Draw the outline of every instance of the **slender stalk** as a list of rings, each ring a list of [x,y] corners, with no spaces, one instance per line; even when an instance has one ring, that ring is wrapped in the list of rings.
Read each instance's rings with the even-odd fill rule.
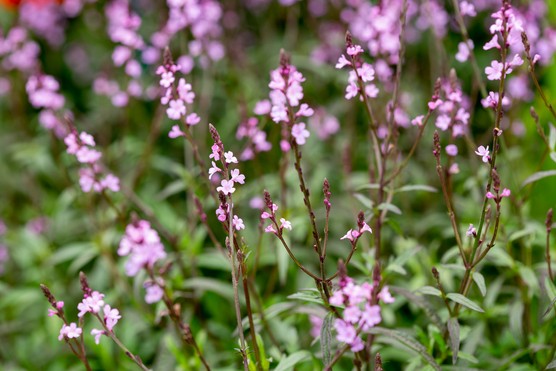
[[[243,359],[244,370],[248,371],[249,367],[247,353],[246,343],[243,330],[241,310],[239,300],[238,278],[235,261],[236,257],[233,251],[234,234],[233,233],[233,206],[230,204],[228,227],[229,234],[226,243],[228,250],[228,254],[232,267],[232,279],[234,295],[234,303],[239,336],[240,338],[240,352]]]
[[[103,318],[102,319],[98,313],[93,313],[94,315],[99,321],[102,325],[104,329],[104,333],[109,337],[123,350],[127,357],[129,357],[132,361],[136,363],[138,367],[145,371],[149,371],[150,369],[144,365],[141,359],[138,355],[134,355],[120,340],[115,334],[112,330],[108,329],[108,328]]]
[[[551,266],[550,243],[550,235],[552,227],[553,217],[553,212],[552,208],[548,210],[546,219],[545,223],[546,229],[546,258],[549,277],[552,283],[553,281],[554,283],[554,279],[553,272]]]

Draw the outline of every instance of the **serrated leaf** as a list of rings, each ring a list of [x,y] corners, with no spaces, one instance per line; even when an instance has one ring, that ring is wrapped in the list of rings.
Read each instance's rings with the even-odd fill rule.
[[[275,371],[286,371],[293,370],[295,365],[310,359],[311,355],[308,351],[299,351],[292,354],[281,360],[275,369]]]
[[[361,194],[357,193],[355,193],[354,196],[366,209],[372,209],[373,205],[373,201],[367,197]]]
[[[453,301],[462,305],[470,309],[474,310],[478,312],[484,313],[484,310],[477,304],[463,295],[456,293],[449,293],[445,296]]]
[[[460,343],[460,327],[457,318],[448,318],[447,327],[449,332],[450,338],[450,345],[452,352],[452,359],[453,365],[457,363],[459,349]]]
[[[483,297],[486,296],[487,291],[484,277],[483,275],[477,272],[474,272],[472,277],[474,281],[477,285]]]
[[[332,311],[325,316],[321,328],[320,336],[321,350],[323,357],[323,364],[327,365],[331,362],[332,358],[331,345],[332,341],[331,328],[333,323],[334,317]]]
[[[543,171],[537,172],[530,176],[523,182],[521,186],[522,188],[529,184],[537,181],[544,178],[556,175],[556,170],[546,170],[548,171]]]
[[[418,185],[406,185],[399,188],[394,191],[396,193],[402,192],[417,191],[422,191],[434,193],[439,191],[437,189],[431,186],[427,185],[422,185],[416,184]]]
[[[402,215],[402,211],[398,207],[393,204],[389,203],[383,203],[377,206],[378,210],[387,210],[399,215]]]
[[[418,292],[426,295],[430,295],[440,297],[441,295],[441,291],[438,289],[434,287],[430,286],[423,286],[417,290]]]
[[[398,343],[414,351],[423,357],[429,364],[435,370],[439,371],[441,370],[440,366],[436,363],[435,359],[428,353],[426,348],[419,342],[407,334],[397,330],[393,330],[380,327],[376,326],[368,331],[372,334],[383,335],[390,340],[390,339],[394,340]]]

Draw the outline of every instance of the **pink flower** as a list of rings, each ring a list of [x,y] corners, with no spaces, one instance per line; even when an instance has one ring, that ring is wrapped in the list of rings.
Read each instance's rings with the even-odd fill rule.
[[[166,112],[168,117],[171,119],[175,120],[179,120],[181,116],[186,114],[186,108],[183,101],[178,99],[179,100],[175,100],[173,99],[169,101],[169,108],[167,108]]]
[[[193,126],[199,123],[201,119],[200,118],[196,113],[190,113],[186,118],[186,124],[192,126]]]
[[[484,50],[489,50],[493,48],[501,49],[501,48],[498,42],[498,34],[494,34],[491,40],[486,43],[483,47]]]
[[[305,116],[305,117],[309,117],[313,115],[314,114],[314,110],[311,108],[305,103],[302,103],[300,107],[297,113],[296,112],[296,117]]]
[[[357,69],[359,75],[363,81],[364,82],[370,82],[374,80],[375,76],[375,71],[372,65],[371,65],[367,63],[363,63],[361,67]]]
[[[300,123],[293,125],[291,135],[295,138],[298,145],[302,145],[306,143],[306,137],[307,139],[310,135],[309,131],[306,128],[306,124],[304,123]]]
[[[105,305],[103,309],[104,317],[105,322],[108,329],[111,331],[121,317],[118,310],[116,309],[112,309],[109,305]]]
[[[347,54],[353,57],[355,57],[356,56],[364,51],[360,45],[354,45],[347,47]]]
[[[456,145],[452,144],[451,144],[446,146],[445,150],[448,155],[453,157],[457,155],[458,153],[458,148]]]
[[[504,188],[500,195],[500,197],[509,197],[511,195],[511,191],[509,189],[505,188]]]
[[[234,215],[232,223],[233,226],[237,231],[245,229],[245,226],[243,220],[236,215]]]
[[[357,96],[359,92],[359,89],[355,82],[350,82],[346,88],[345,98],[349,100],[350,99]]]
[[[245,180],[245,177],[242,173],[241,175],[239,169],[232,169],[230,175],[231,173],[231,180],[240,184],[244,184]]]
[[[93,291],[90,296],[86,296],[82,301],[82,302],[78,304],[79,314],[78,312],[78,317],[81,317],[88,312],[97,313],[100,311],[101,307],[105,304],[103,299],[105,295],[97,291]]]
[[[281,226],[281,228],[285,229],[292,230],[292,227],[291,222],[283,218],[280,218]]]
[[[171,130],[168,135],[171,138],[175,138],[183,136],[185,136],[185,133],[180,129],[179,125],[173,125]]]
[[[264,115],[269,114],[272,106],[271,105],[270,101],[265,99],[257,102],[253,111],[256,115]]]
[[[152,304],[160,301],[163,297],[164,292],[162,288],[158,285],[157,284],[154,284],[146,286],[146,290],[145,301],[148,304]]]
[[[221,181],[221,186],[217,187],[217,191],[220,192],[221,192],[226,195],[231,194],[232,194],[235,192],[234,183],[232,180],[225,180],[225,179]]]
[[[90,333],[90,334],[94,336],[95,340],[95,342],[97,345],[101,342],[100,341],[101,336],[105,334],[105,331],[103,330],[96,329],[92,329]]]
[[[485,73],[487,74],[487,78],[490,80],[500,80],[502,75],[502,72],[504,68],[504,64],[501,63],[495,60],[491,62],[491,66],[487,66],[485,69]],[[506,73],[510,73],[507,70]]]
[[[213,159],[216,161],[220,160],[220,148],[217,144],[213,144],[211,148],[212,152],[209,156],[209,158]]]
[[[473,4],[466,1],[462,1],[460,4],[460,12],[462,16],[468,16],[473,17],[477,15],[475,8]]]
[[[378,295],[378,298],[387,304],[393,303],[395,300],[391,295],[389,291],[388,286],[384,286],[383,288]]]
[[[163,72],[161,75],[160,85],[164,87],[165,88],[169,88],[175,80],[174,74],[172,72],[168,71],[167,72]]]
[[[415,117],[411,122],[412,125],[417,126],[422,126],[423,124],[424,115],[420,115],[416,117]]]
[[[495,199],[496,197],[492,192],[488,191],[486,194],[486,198],[491,199]]]
[[[192,90],[192,88],[191,84],[187,83],[186,82],[184,78],[180,78],[177,89],[176,89],[178,93],[179,98],[188,104],[192,104],[194,100],[195,96],[195,94]]]
[[[277,232],[273,225],[270,225],[268,226],[263,230],[267,233],[272,233],[276,234]]]
[[[234,156],[233,152],[229,151],[225,153],[224,154],[225,162],[228,163],[238,163],[238,161],[236,157]]]
[[[474,46],[472,41],[470,40],[467,42],[469,43],[461,42],[458,45],[458,51],[455,56],[456,60],[462,63],[467,61],[469,57],[470,53]]]
[[[342,54],[339,59],[336,65],[335,66],[336,69],[340,69],[348,65],[351,66],[351,62]]]
[[[490,160],[489,151],[489,146],[486,147],[486,148],[483,146],[479,146],[477,150],[476,149],[475,154],[482,157],[482,161],[485,163],[486,163]]]
[[[77,338],[81,335],[82,331],[82,329],[78,327],[77,327],[76,323],[72,322],[69,326],[64,324],[61,329],[59,335],[58,340],[61,340],[60,341],[65,338],[71,339],[72,338]]]
[[[360,323],[359,323],[363,331],[367,331],[372,327],[373,327],[381,322],[380,306],[376,305],[365,304],[365,309],[362,313]]]
[[[469,224],[468,230],[466,231],[466,235],[470,237],[472,237],[476,236],[477,231],[473,224]]]
[[[223,171],[216,165],[216,164],[213,160],[212,162],[212,166],[209,170],[209,181],[215,173]]]

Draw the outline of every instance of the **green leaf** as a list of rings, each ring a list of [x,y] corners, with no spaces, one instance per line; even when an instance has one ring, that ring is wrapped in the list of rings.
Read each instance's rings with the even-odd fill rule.
[[[556,359],[552,361],[546,366],[545,370],[546,369],[552,369],[556,368]]]
[[[441,291],[438,289],[434,287],[430,286],[423,286],[417,290],[418,292],[426,295],[430,295],[440,297],[441,295]]]
[[[292,354],[281,360],[275,369],[275,371],[286,371],[293,370],[295,365],[310,359],[311,355],[308,351],[299,351]]]
[[[367,209],[372,209],[373,207],[373,201],[367,197],[361,194],[357,193],[355,193],[354,196],[357,200],[361,202],[363,206]]]
[[[520,265],[518,268],[519,273],[522,278],[529,288],[533,291],[537,291],[539,286],[539,285],[536,274],[534,272],[530,267],[524,265]]]
[[[422,185],[416,184],[418,185],[406,185],[399,188],[394,191],[396,193],[402,192],[417,191],[422,191],[434,193],[439,191],[437,189],[431,186],[427,185]]]
[[[521,186],[522,188],[529,184],[537,181],[544,178],[556,175],[556,170],[550,170],[546,171],[543,171],[537,172],[530,176],[523,182]]]
[[[464,360],[468,361],[472,363],[479,363],[479,360],[475,357],[472,355],[468,353],[463,352],[459,352],[459,358],[463,359]]]
[[[456,293],[450,293],[446,295],[447,298],[468,308],[474,310],[478,312],[484,313],[484,310],[478,305],[477,304],[466,297],[460,294]]]
[[[428,353],[426,348],[420,343],[409,335],[400,331],[388,329],[377,326],[368,330],[372,334],[382,335],[387,339],[382,339],[388,341],[394,340],[396,344],[397,343],[402,345],[417,353],[423,357],[429,364],[435,370],[439,371],[441,370],[440,366],[436,363],[435,359]]]
[[[277,239],[275,239],[276,247],[276,257],[278,269],[278,273],[279,279],[280,284],[285,285],[287,278],[287,274],[290,262],[290,258],[285,248],[279,243]],[[285,233],[284,238],[289,247],[291,246],[289,237]]]
[[[487,289],[486,288],[485,280],[483,275],[477,272],[474,272],[472,276],[472,277],[474,281],[477,285],[483,297],[486,296]]]
[[[162,201],[171,196],[181,192],[185,190],[186,188],[185,182],[183,180],[179,179],[174,181],[170,183],[165,187],[157,194],[156,198],[158,201]]]
[[[377,206],[378,210],[387,210],[399,215],[402,215],[402,211],[396,206],[394,204],[388,203],[383,203]]]
[[[556,127],[552,124],[550,124],[549,127],[549,148],[551,152],[556,150]]]
[[[332,341],[331,328],[333,323],[334,317],[332,311],[325,316],[321,328],[320,336],[321,350],[323,357],[323,364],[327,365],[331,362],[332,358],[331,345]]]
[[[210,291],[215,293],[231,301],[234,301],[232,286],[231,288],[231,283],[222,281],[216,279],[204,277],[195,277],[187,279],[183,283],[183,288],[187,289],[191,289],[202,292],[206,291]],[[240,302],[243,298],[243,295],[240,296]]]
[[[369,183],[371,184],[366,184],[358,186],[357,186],[355,190],[358,191],[369,189],[379,189],[380,185],[376,183]]]
[[[453,365],[457,363],[459,349],[460,343],[460,327],[457,318],[448,318],[447,327],[449,332],[450,338],[450,345],[452,352],[452,359]]]
[[[288,296],[288,299],[292,299],[310,302],[315,303],[322,305],[324,305],[323,301],[317,289],[302,289],[301,291],[294,294]]]

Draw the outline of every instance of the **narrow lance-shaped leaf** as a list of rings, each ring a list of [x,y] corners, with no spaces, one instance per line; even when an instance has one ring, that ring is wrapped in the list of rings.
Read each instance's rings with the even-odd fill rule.
[[[471,300],[464,296],[460,294],[456,293],[450,293],[446,295],[446,297],[453,301],[462,305],[470,309],[483,313],[484,311],[480,306]]]

